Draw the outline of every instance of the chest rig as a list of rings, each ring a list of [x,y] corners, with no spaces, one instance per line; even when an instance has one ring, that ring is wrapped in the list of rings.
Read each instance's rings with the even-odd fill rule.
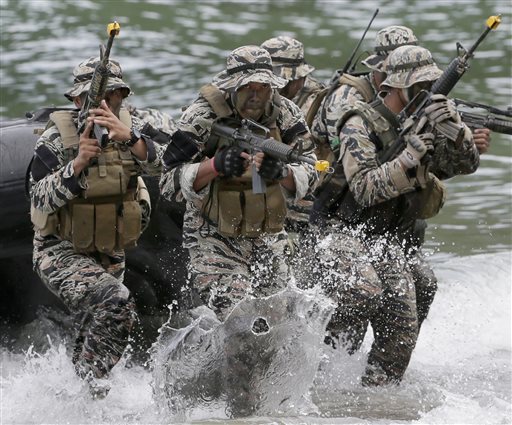
[[[257,237],[264,233],[277,233],[283,229],[286,215],[286,202],[279,183],[275,181],[266,181],[266,193],[253,193],[252,186],[252,171],[250,167],[241,177],[218,177],[211,183],[209,196],[203,201],[201,211],[206,220],[216,225],[220,234],[229,237],[243,236],[253,238]],[[223,92],[213,85],[206,85],[201,88],[200,93],[208,102],[217,116],[217,120],[233,128],[241,127],[241,122],[228,102]],[[277,140],[282,141],[276,121],[279,114],[280,100],[279,96],[276,92],[264,116],[260,123],[270,130],[270,136]],[[211,159],[219,149],[233,144],[230,140],[211,136],[206,144],[205,155]]]
[[[139,200],[143,199],[148,202],[147,190],[142,179],[137,176],[136,164],[128,148],[117,143],[109,143],[102,151],[98,158],[91,162],[86,171],[87,179],[87,187],[81,195],[71,200],[55,213],[48,216],[33,208],[31,212],[32,221],[43,236],[54,234],[72,242],[75,250],[82,253],[93,252],[110,253],[117,250],[135,246],[141,232],[141,223],[142,213]],[[50,115],[50,119],[58,128],[63,142],[65,161],[73,160],[78,153],[79,138],[74,120],[77,117],[68,111],[56,111]],[[131,127],[131,118],[127,110],[122,110],[120,114],[121,121]]]
[[[383,233],[407,228],[417,219],[423,219],[432,217],[438,213],[444,202],[445,196],[445,190],[443,184],[431,172],[425,187],[419,187],[415,190],[384,202],[365,208],[358,204],[351,192],[343,168],[343,162],[341,158],[335,166],[335,171],[318,191],[314,209],[316,218],[324,217],[336,217],[348,224],[356,225],[365,222],[374,233]],[[353,108],[344,112],[337,123],[337,134],[352,116],[357,115],[361,117],[370,131],[370,139],[376,146],[378,163],[382,163],[381,159],[390,143],[398,138],[398,123],[394,115],[386,108],[381,99],[379,97],[370,104],[360,101],[356,102]]]

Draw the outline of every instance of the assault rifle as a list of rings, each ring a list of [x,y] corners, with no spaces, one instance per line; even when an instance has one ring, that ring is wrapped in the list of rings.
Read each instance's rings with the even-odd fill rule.
[[[241,128],[233,128],[227,125],[217,122],[212,125],[211,131],[212,135],[227,139],[233,144],[252,154],[259,151],[287,163],[303,162],[314,166],[317,171],[329,171],[329,163],[326,161],[319,161],[303,155],[300,149],[295,148],[280,142],[269,136],[269,129],[250,119],[243,119]],[[265,193],[266,189],[265,181],[260,177],[253,163],[252,176],[253,193]],[[264,132],[264,136],[259,135],[254,133],[254,130],[259,130]]]
[[[419,123],[425,123],[426,120],[424,115],[425,109],[431,102],[431,95],[438,94],[448,95],[469,67],[469,59],[473,57],[476,49],[490,31],[496,29],[499,25],[501,21],[501,15],[489,17],[486,22],[487,27],[470,49],[466,51],[461,44],[457,41],[457,56],[450,64],[432,86],[430,92],[423,90],[414,97],[398,116],[399,120],[402,125],[402,129],[396,141],[390,145],[381,157],[381,162],[386,162],[396,157],[404,148],[406,143],[403,137]],[[455,140],[461,137],[463,133],[463,127],[449,124],[442,131],[440,125],[438,129]],[[414,111],[409,114],[410,110]]]
[[[336,70],[331,78],[330,85],[335,85],[337,81],[343,74],[347,73],[351,74],[354,72],[356,64],[352,63],[354,58],[362,43],[365,38],[367,33],[379,11],[378,7],[374,13],[367,26],[362,36],[352,52],[351,55],[342,69]]]
[[[81,135],[87,124],[87,118],[91,109],[98,108],[104,98],[107,87],[109,75],[109,57],[114,38],[120,31],[120,25],[116,21],[107,25],[107,32],[109,37],[106,48],[100,44],[100,61],[95,68],[86,100],[80,111],[78,119],[78,130]],[[108,138],[108,132],[105,128],[95,124],[93,129],[95,137],[102,148],[107,144]]]
[[[458,111],[462,119],[470,129],[481,128],[488,128],[492,131],[504,134],[512,135],[512,107],[508,107],[508,110],[503,110],[483,104],[455,98],[454,101],[458,108]],[[465,108],[485,110],[485,112],[470,112]],[[461,105],[464,109],[460,108]]]

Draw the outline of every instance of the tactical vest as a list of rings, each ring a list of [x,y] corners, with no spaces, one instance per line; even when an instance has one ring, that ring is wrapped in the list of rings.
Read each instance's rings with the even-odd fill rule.
[[[135,246],[141,232],[141,221],[142,213],[139,201],[144,200],[150,205],[149,195],[141,177],[137,177],[136,164],[128,148],[117,143],[110,143],[86,170],[88,186],[81,195],[71,200],[55,213],[48,214],[31,207],[31,219],[36,229],[44,236],[53,234],[72,242],[75,250],[84,253],[96,251],[107,254],[117,250]],[[77,117],[68,111],[56,111],[50,115],[49,125],[55,124],[60,132],[66,158],[72,159],[77,156],[79,140],[74,120]],[[131,126],[131,119],[127,111],[121,111],[120,118],[126,125]]]
[[[253,193],[252,186],[252,172],[249,168],[241,177],[218,177],[211,183],[209,196],[204,199],[201,210],[204,217],[210,222],[217,225],[219,233],[228,237],[243,236],[253,238],[257,237],[264,233],[277,233],[283,229],[287,211],[285,200],[280,184],[274,181],[267,181],[266,193],[260,194]],[[241,125],[240,121],[234,117],[235,113],[227,101],[223,92],[211,84],[201,88],[200,93],[208,102],[217,116],[217,120],[221,121],[225,124],[235,128]],[[270,129],[270,136],[281,142],[280,132],[276,120],[279,114],[280,100],[279,96],[276,92],[272,101],[272,106],[267,116],[260,123]],[[211,138],[207,143],[207,155],[212,157],[218,149],[230,144],[229,140],[220,138],[216,139]]]
[[[365,208],[358,204],[351,192],[343,168],[341,158],[334,168],[334,172],[315,193],[316,198],[312,220],[320,224],[329,218],[335,217],[347,224],[354,225],[365,223],[371,232],[381,234],[389,231],[396,232],[410,228],[416,219],[424,219],[432,217],[437,214],[444,203],[445,197],[445,190],[443,184],[430,172],[427,186],[370,207]],[[370,104],[358,101],[351,110],[346,111],[340,118],[337,124],[338,133],[350,117],[358,114],[371,130],[370,139],[376,146],[378,152],[377,156],[379,162],[390,143],[398,138],[396,117],[385,107],[380,97]]]

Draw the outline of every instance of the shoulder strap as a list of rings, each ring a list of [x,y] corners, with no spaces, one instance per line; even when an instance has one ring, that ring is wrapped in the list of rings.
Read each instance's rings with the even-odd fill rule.
[[[72,148],[78,146],[79,142],[79,138],[77,130],[73,118],[74,118],[73,113],[69,111],[62,110],[60,111],[55,111],[50,114],[50,120],[55,123],[59,131],[65,149]]]
[[[199,92],[208,102],[219,119],[220,118],[224,118],[232,115],[233,113],[224,96],[224,94],[219,88],[212,84],[207,84],[200,88]]]
[[[339,85],[348,85],[354,87],[363,97],[365,102],[368,103],[372,101],[374,97],[374,92],[369,81],[365,78],[355,76],[344,73],[339,79]]]
[[[310,106],[305,116],[306,122],[309,128],[311,128],[314,119],[318,111],[323,100],[326,96],[329,90],[329,88],[328,87],[323,89],[318,93],[313,101]]]

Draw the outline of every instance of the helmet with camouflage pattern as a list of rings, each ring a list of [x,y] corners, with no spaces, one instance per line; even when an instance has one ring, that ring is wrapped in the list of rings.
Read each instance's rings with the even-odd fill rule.
[[[315,68],[305,62],[304,55],[304,47],[302,43],[295,39],[287,36],[279,36],[267,40],[260,46],[268,51],[272,59],[274,73],[284,79],[291,81],[304,77],[313,72]]]
[[[266,50],[258,46],[252,45],[240,47],[232,51],[227,58],[227,68],[213,78],[213,84],[224,90],[235,90],[251,82],[267,84],[274,88],[281,88],[285,86],[287,82],[273,73],[272,62],[270,55]]]
[[[435,63],[429,50],[418,46],[403,46],[395,49],[387,58],[385,70],[387,74],[387,78],[382,82],[381,86],[386,86],[398,88],[406,88],[411,86],[416,83],[428,81],[435,81],[441,76],[442,72]]]
[[[418,40],[411,29],[405,26],[391,25],[379,31],[376,36],[374,49],[375,54],[369,56],[364,60],[361,63],[371,69],[377,71],[384,71],[385,60],[391,52],[398,47],[406,45],[418,45]]]
[[[65,97],[72,101],[74,97],[79,96],[90,89],[90,84],[96,67],[100,61],[100,57],[90,57],[90,58],[82,62],[77,66],[73,70],[74,83],[73,88],[64,93]],[[125,98],[132,93],[130,88],[122,79],[122,71],[118,62],[114,60],[109,60],[109,76],[107,86],[107,90],[114,90],[120,88],[124,88],[126,93]]]

